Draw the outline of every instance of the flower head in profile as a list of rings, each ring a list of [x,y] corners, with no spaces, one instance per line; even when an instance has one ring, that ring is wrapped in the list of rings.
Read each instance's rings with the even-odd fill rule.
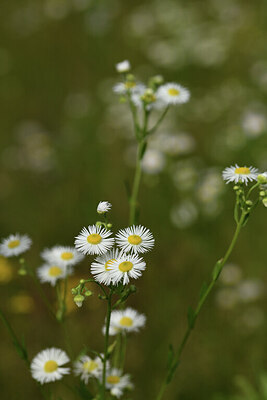
[[[116,93],[122,95],[124,95],[128,93],[133,94],[142,94],[144,90],[145,86],[143,84],[139,83],[138,83],[134,80],[130,80],[125,82],[120,82],[114,85],[113,90]]]
[[[114,238],[110,237],[113,233],[105,228],[94,225],[92,225],[87,228],[84,227],[80,233],[75,239],[75,245],[76,249],[84,254],[103,254],[107,252],[107,251],[111,249],[114,243]]]
[[[139,278],[142,274],[146,267],[146,263],[142,258],[137,255],[133,254],[128,254],[121,252],[118,257],[118,258],[113,261],[109,261],[109,271],[111,278],[111,282],[116,285],[121,282],[123,285],[127,285],[131,278],[135,279]]]
[[[54,348],[51,348],[44,350],[37,354],[32,361],[30,366],[32,375],[34,379],[41,383],[41,384],[54,381],[59,380],[66,374],[70,374],[70,368],[63,368],[62,365],[63,365],[70,361],[70,360],[66,353],[60,349]]]
[[[86,355],[83,355],[79,360],[74,363],[74,374],[77,376],[81,375],[81,380],[85,382],[85,384],[87,384],[89,379],[93,377],[95,378],[100,377],[102,370],[103,366],[102,361],[100,357],[95,357],[97,358],[93,359]]]
[[[174,83],[167,83],[161,86],[160,86],[157,92],[157,94],[158,98],[162,100],[166,105],[171,105],[182,104],[188,102],[190,98],[190,94],[189,90],[178,84]]]
[[[121,73],[125,73],[130,71],[131,67],[130,62],[127,60],[125,60],[116,64],[116,68],[117,72]]]
[[[120,230],[116,235],[116,243],[124,252],[143,253],[150,251],[154,245],[154,239],[152,234],[150,230],[140,225],[138,226],[133,225],[133,226]]]
[[[106,201],[102,201],[98,203],[97,210],[98,214],[104,214],[108,212],[112,207],[111,203],[110,203]]]
[[[110,332],[109,330],[110,335],[115,335],[121,332],[126,332],[124,333],[133,332],[138,332],[140,328],[144,327],[146,320],[145,315],[139,313],[135,310],[129,307],[124,310],[118,310],[112,311],[111,315],[110,326]]]
[[[126,389],[130,389],[134,388],[130,381],[130,377],[128,374],[122,375],[122,371],[116,368],[113,368],[107,371],[106,380],[106,388],[110,390],[111,394],[116,397],[119,398],[123,395],[123,391]]]
[[[246,184],[251,181],[257,180],[258,173],[258,169],[255,168],[250,166],[251,167],[245,167],[247,166],[240,167],[236,164],[235,166],[227,167],[222,173],[223,178],[226,182],[228,184],[229,182],[240,183],[244,183]]]
[[[120,253],[118,249],[113,249],[102,255],[97,257],[93,263],[91,265],[91,272],[94,276],[95,280],[102,284],[109,285],[111,284],[111,275],[109,269],[110,264],[118,258],[119,254]]]
[[[64,265],[44,264],[37,269],[37,275],[42,283],[48,282],[49,283],[53,286],[55,286],[56,282],[61,279],[63,279],[68,275],[72,274],[74,272],[73,271],[72,267],[68,267]]]
[[[11,234],[11,235],[4,239],[2,241],[0,245],[0,255],[7,257],[17,256],[25,252],[31,247],[32,241],[27,235],[13,234]]]
[[[53,248],[49,249],[45,249],[41,254],[41,256],[47,263],[56,265],[57,266],[73,266],[79,263],[84,257],[82,254],[77,251],[74,247],[64,246],[54,246]]]

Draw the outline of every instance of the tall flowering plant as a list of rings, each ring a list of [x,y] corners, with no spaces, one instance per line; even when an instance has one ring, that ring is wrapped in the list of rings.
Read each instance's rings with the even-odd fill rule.
[[[136,77],[130,73],[130,62],[124,61],[115,66],[123,79],[114,86],[114,91],[120,95],[121,101],[127,102],[132,116],[135,136],[137,145],[136,168],[131,192],[129,198],[129,226],[121,229],[113,236],[112,224],[108,216],[112,206],[108,201],[102,201],[97,205],[98,220],[93,224],[82,228],[79,234],[75,237],[74,246],[55,246],[42,252],[43,263],[36,271],[32,270],[21,255],[31,247],[32,241],[27,235],[13,234],[1,241],[0,252],[4,257],[18,257],[20,267],[18,271],[21,276],[29,276],[37,286],[38,290],[52,317],[65,327],[66,339],[66,350],[53,347],[40,351],[33,359],[29,358],[28,349],[19,339],[4,314],[0,312],[1,319],[11,337],[19,356],[24,360],[44,399],[53,399],[50,385],[47,389],[45,384],[63,379],[65,375],[74,374],[80,381],[80,386],[73,384],[67,386],[75,396],[85,399],[105,400],[116,398],[128,398],[127,393],[133,389],[131,378],[124,370],[127,336],[138,331],[145,326],[147,316],[127,306],[127,299],[136,291],[135,280],[141,277],[147,266],[145,254],[154,248],[155,242],[152,232],[148,228],[137,224],[138,206],[138,196],[142,173],[142,161],[147,148],[148,137],[156,131],[165,117],[170,107],[188,102],[190,95],[189,91],[178,83],[164,83],[162,76],[152,77],[146,85],[137,81]],[[260,174],[256,168],[237,165],[224,169],[222,176],[226,183],[232,183],[236,196],[234,215],[236,227],[232,240],[224,256],[217,261],[212,271],[210,282],[203,284],[198,302],[195,308],[188,308],[188,325],[180,344],[177,349],[170,348],[167,369],[157,395],[153,394],[151,398],[159,400],[163,398],[179,364],[183,350],[195,326],[196,321],[225,264],[229,258],[242,228],[246,225],[252,212],[259,203],[267,207],[267,173]],[[99,351],[86,348],[74,357],[71,353],[68,333],[65,324],[67,307],[66,303],[68,279],[72,274],[76,265],[88,256],[95,257],[91,262],[90,276],[80,280],[71,290],[75,304],[79,307],[92,295],[91,287],[94,283],[99,290],[99,300],[106,303],[106,316],[103,327],[104,343],[103,348]],[[56,289],[57,307],[53,306],[41,287],[46,282]],[[156,114],[156,121],[151,125],[150,116]]]

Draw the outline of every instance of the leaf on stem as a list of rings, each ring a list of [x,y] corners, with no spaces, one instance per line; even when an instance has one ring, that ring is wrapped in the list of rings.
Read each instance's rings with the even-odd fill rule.
[[[117,343],[116,339],[111,345],[109,345],[107,352],[108,357],[110,357],[110,356],[115,348]]]
[[[208,287],[208,285],[205,281],[202,285],[201,289],[200,290],[199,299],[202,300],[202,299],[206,294]]]
[[[218,260],[213,269],[212,273],[212,277],[213,281],[217,281],[217,279],[218,279],[221,272],[222,266],[222,262],[223,260],[221,259],[219,260]]]

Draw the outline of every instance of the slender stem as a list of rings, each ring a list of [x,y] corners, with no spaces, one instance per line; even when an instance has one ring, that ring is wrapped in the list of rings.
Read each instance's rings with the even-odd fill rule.
[[[11,338],[13,344],[17,352],[20,357],[25,363],[28,369],[30,368],[30,360],[29,360],[27,351],[25,347],[18,339],[13,329],[10,324],[1,310],[0,311],[0,318],[5,326]],[[47,394],[45,393],[44,389],[40,384],[36,382],[37,385],[41,394],[45,400],[49,399],[48,398]]]
[[[130,199],[130,211],[129,224],[132,225],[136,223],[137,202],[142,172],[141,166],[141,162],[144,150],[145,150],[145,143],[143,140],[138,142],[138,148],[137,153],[136,166],[134,180],[132,191]]]
[[[204,295],[200,299],[195,311],[194,316],[194,322],[195,322],[203,306],[206,301],[208,296],[212,290],[216,282],[218,277],[229,257],[235,245],[241,229],[246,215],[246,212],[243,211],[241,215],[240,219],[238,223],[232,240],[224,256],[221,260],[219,266],[219,270],[217,273],[216,278],[213,278],[206,290]],[[189,324],[186,331],[178,348],[177,352],[174,357],[170,367],[163,381],[158,395],[156,400],[160,400],[162,399],[166,389],[172,378],[174,371],[178,367],[182,353],[194,327],[194,324]]]
[[[105,400],[106,388],[106,374],[107,364],[108,352],[109,334],[110,324],[111,312],[112,308],[111,306],[113,290],[111,289],[107,299],[107,315],[106,320],[105,339],[104,358],[103,363],[102,382],[102,395],[101,400]]]
[[[147,131],[147,135],[149,135],[155,132],[165,117],[169,109],[169,106],[167,106],[164,110],[163,112],[156,123],[151,129]]]
[[[49,301],[46,296],[44,291],[40,283],[31,269],[28,269],[27,271],[30,276],[35,284],[36,287],[38,291],[40,296],[51,314],[54,317],[56,317],[55,313]]]

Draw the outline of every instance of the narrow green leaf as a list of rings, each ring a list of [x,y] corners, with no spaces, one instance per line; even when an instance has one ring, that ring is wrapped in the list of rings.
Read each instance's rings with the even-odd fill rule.
[[[108,348],[108,353],[107,351],[108,355],[109,356],[110,356],[114,349],[117,343],[116,339]]]

